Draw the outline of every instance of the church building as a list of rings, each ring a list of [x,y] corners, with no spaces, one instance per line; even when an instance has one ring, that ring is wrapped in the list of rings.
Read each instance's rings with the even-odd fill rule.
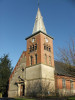
[[[30,36],[26,37],[27,44],[27,48],[25,52],[24,50],[20,57],[9,79],[9,84],[8,97],[12,97],[29,96],[34,96],[47,95],[52,96],[58,94],[61,96],[70,95],[75,95],[75,76],[72,76],[65,71],[63,67],[62,68],[60,62],[54,61],[53,44],[53,37],[49,36],[46,31],[46,30],[41,13],[39,7],[37,13],[33,30],[32,34]]]

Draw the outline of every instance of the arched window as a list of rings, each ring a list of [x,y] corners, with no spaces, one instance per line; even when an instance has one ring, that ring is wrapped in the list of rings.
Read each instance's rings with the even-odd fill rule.
[[[35,50],[37,50],[37,44],[35,44]]]
[[[35,54],[35,64],[37,64],[37,54]]]
[[[47,55],[45,53],[45,64],[47,64]]]
[[[32,52],[32,46],[30,46],[30,52]]]
[[[51,67],[51,56],[49,56],[49,64]]]
[[[51,48],[49,46],[49,52],[51,52]]]
[[[44,45],[44,50],[46,50],[46,45]]]
[[[32,65],[32,61],[33,57],[31,56],[30,56],[30,65]]]
[[[32,47],[32,51],[34,51],[34,44]]]
[[[48,52],[48,48],[47,46],[47,50]]]

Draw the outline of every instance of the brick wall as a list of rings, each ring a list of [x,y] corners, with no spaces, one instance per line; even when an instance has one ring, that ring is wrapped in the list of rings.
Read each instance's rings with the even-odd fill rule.
[[[30,66],[30,56],[34,57],[33,58],[32,61],[32,65],[36,64],[35,63],[35,54],[37,54],[37,64],[41,63],[44,64],[45,64],[45,53],[47,56],[47,65],[49,65],[49,55],[51,58],[51,66],[55,67],[54,66],[54,60],[53,47],[53,39],[40,32],[40,33],[35,35],[32,37],[28,39],[27,40],[27,50],[26,54],[27,58],[27,62],[26,65],[29,66]],[[30,46],[32,46],[36,44],[37,42],[37,50],[30,52]],[[44,45],[47,45],[45,46],[50,47],[50,50],[52,51],[46,50],[44,50]],[[35,40],[33,43],[32,40],[34,37],[35,39]],[[47,37],[48,41],[47,43],[45,39],[46,39]]]
[[[67,76],[57,75],[55,76],[56,80],[56,90],[60,93],[62,94],[60,95],[75,95],[75,78]],[[64,89],[63,87],[62,78],[63,79],[65,79],[65,83],[66,85]],[[71,79],[73,83],[73,88],[71,88]]]

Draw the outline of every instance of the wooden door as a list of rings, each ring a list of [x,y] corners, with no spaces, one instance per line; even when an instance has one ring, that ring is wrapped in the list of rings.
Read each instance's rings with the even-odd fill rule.
[[[20,92],[20,96],[24,96],[25,86],[23,85],[21,85]]]

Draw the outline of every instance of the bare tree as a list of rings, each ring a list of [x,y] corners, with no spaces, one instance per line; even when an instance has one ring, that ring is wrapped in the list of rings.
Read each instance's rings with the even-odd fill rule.
[[[69,44],[67,49],[65,48],[59,48],[59,53],[58,58],[59,56],[59,61],[64,63],[65,65],[66,66],[68,67],[65,67],[69,69],[68,70],[70,73],[75,75],[75,41],[73,40],[72,39],[70,44]]]

